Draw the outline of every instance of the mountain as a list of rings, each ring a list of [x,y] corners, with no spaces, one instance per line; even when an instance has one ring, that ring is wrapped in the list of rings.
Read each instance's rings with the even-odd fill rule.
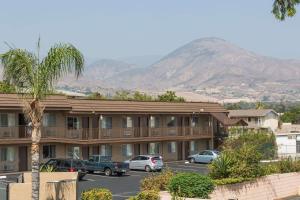
[[[152,90],[170,89],[181,90],[189,90],[219,85],[220,86],[229,86],[247,85],[252,87],[257,84],[286,82],[299,83],[300,67],[300,61],[292,60],[283,60],[259,55],[236,46],[224,40],[217,38],[205,38],[193,41],[177,49],[166,56],[159,61],[148,68],[147,70],[141,71],[133,76],[127,77],[126,74],[114,81],[115,86],[126,85],[131,88],[137,86],[137,81],[139,87]],[[132,81],[127,85],[129,79]]]
[[[192,98],[196,98],[204,96],[208,96],[214,99],[222,100],[247,99],[270,101],[277,100],[296,100],[300,99],[300,61],[296,60],[280,59],[271,57],[263,56],[239,47],[229,42],[219,38],[202,38],[193,41],[171,52],[157,61],[158,56],[125,58],[117,60],[109,59],[104,59],[94,62],[86,67],[83,77],[77,80],[70,76],[58,82],[61,88],[76,88],[76,91],[96,91],[101,89],[112,90],[125,89],[146,91],[152,93],[168,90],[174,90],[183,94],[187,94]],[[149,65],[150,61],[155,63]]]
[[[202,38],[191,42],[175,50],[147,68],[133,72],[129,70],[116,77],[109,80],[111,86],[124,88],[148,90],[153,91],[170,89],[178,91],[200,91],[204,94],[218,96],[222,98],[243,97],[251,97],[268,98],[277,94],[277,100],[279,95],[288,95],[295,93],[300,94],[300,60],[288,60],[280,59],[259,55],[241,48],[222,39],[216,38]],[[208,91],[213,89],[213,92]]]

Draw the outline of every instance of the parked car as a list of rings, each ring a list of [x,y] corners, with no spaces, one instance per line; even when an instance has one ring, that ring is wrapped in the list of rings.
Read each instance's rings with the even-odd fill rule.
[[[128,170],[128,164],[124,162],[115,162],[111,160],[111,156],[91,155],[93,156],[90,156],[88,161],[85,161],[86,168],[88,172],[88,173],[92,173],[96,171],[99,172],[105,172],[103,173],[107,176],[110,176],[115,174],[120,176],[125,174]]]
[[[218,151],[212,150],[204,150],[197,154],[191,155],[188,157],[189,162],[192,163],[197,163],[195,162],[202,163],[210,163],[215,159],[218,157],[219,153]]]
[[[138,170],[144,170],[147,172],[154,171],[158,171],[162,170],[163,166],[164,166],[163,161],[161,156],[149,155],[141,155],[137,156],[128,161],[129,165],[129,169]]]
[[[58,172],[78,172],[78,179],[81,180],[87,173],[86,168],[82,160],[72,159],[50,159],[50,160],[46,162],[43,166],[47,167],[48,166],[53,166],[54,170]]]

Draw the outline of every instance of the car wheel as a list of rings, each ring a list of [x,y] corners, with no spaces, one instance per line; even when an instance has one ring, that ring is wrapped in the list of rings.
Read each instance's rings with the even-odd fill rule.
[[[112,174],[112,170],[110,168],[106,168],[104,171],[104,174],[107,176],[111,176]]]
[[[89,174],[93,174],[93,171],[88,171]]]
[[[195,158],[190,158],[189,162],[190,160],[190,163],[195,163]]]
[[[145,166],[145,170],[146,172],[150,172],[151,170],[150,166],[146,165],[148,166]]]

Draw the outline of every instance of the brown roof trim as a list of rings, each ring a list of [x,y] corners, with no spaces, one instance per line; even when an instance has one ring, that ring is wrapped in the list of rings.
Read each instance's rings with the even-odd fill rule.
[[[132,101],[106,100],[84,99],[76,99],[61,95],[51,95],[41,102],[45,105],[45,110],[69,110],[73,113],[112,113],[174,113],[183,114],[204,113],[208,113],[212,112],[217,113],[227,113],[228,111],[218,103],[206,102],[163,102],[151,101],[147,102],[141,101]],[[21,98],[16,94],[0,94],[0,110],[21,109],[23,107]]]

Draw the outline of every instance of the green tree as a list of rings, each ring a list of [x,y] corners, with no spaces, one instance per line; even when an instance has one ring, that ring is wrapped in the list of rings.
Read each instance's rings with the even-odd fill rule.
[[[154,100],[152,96],[145,94],[147,93],[142,93],[138,91],[134,92],[133,96],[133,100],[142,101],[152,101]]]
[[[289,111],[285,112],[280,118],[282,122],[293,123],[299,123],[300,119],[300,106],[297,106],[290,108]]]
[[[282,21],[285,20],[286,17],[293,17],[296,13],[296,7],[299,3],[300,5],[300,0],[275,0],[273,4],[273,7],[272,12],[276,18]]]
[[[122,91],[117,91],[113,97],[113,99],[118,100],[131,100],[132,98],[130,97],[130,93],[129,91],[121,90]]]
[[[261,102],[257,102],[255,106],[257,110],[258,109],[265,109],[266,107],[266,105],[265,104]]]
[[[16,92],[14,87],[6,81],[0,81],[0,93],[12,93]]]
[[[23,100],[24,104],[24,113],[31,122],[32,126],[32,131],[31,138],[32,142],[31,146],[32,168],[32,200],[39,200],[39,186],[40,182],[39,168],[40,160],[39,156],[40,152],[39,150],[40,144],[42,120],[43,116],[44,107],[40,101],[53,91],[53,87],[59,78],[68,73],[75,72],[75,76],[78,77],[82,73],[84,62],[83,56],[79,50],[70,44],[57,44],[51,47],[45,58],[40,58],[40,40],[38,40],[37,49],[37,53],[32,52],[22,49],[12,48],[5,53],[0,55],[0,59],[4,69],[3,77],[6,80],[15,87],[17,92]]]
[[[175,95],[177,94],[173,91],[166,91],[164,94],[160,95],[158,95],[158,101],[169,102],[183,102],[186,100],[182,97],[179,97]]]

